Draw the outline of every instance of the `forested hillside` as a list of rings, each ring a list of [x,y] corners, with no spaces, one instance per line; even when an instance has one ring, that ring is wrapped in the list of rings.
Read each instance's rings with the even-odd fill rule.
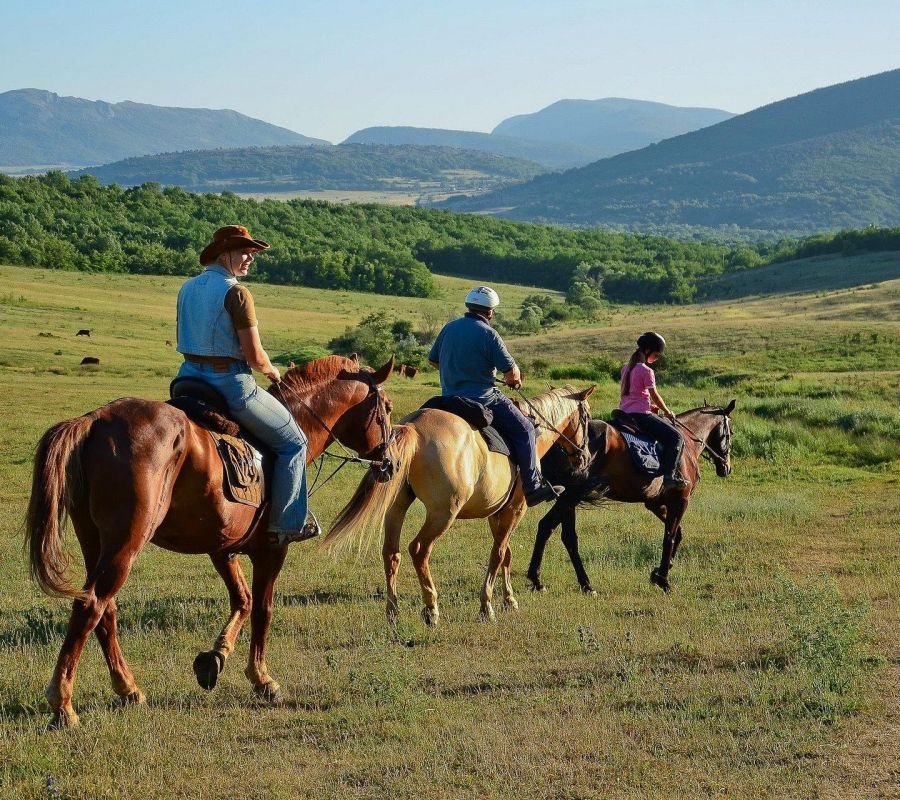
[[[0,165],[78,165],[101,164],[131,156],[177,150],[219,147],[328,144],[324,140],[307,137],[289,130],[228,110],[164,107],[131,102],[112,103],[60,96],[54,93],[37,89],[24,89],[0,93]]]
[[[472,199],[448,202],[448,207],[458,210],[493,210],[505,216],[577,224],[602,224],[630,229],[681,232],[700,229],[763,236],[801,235],[846,227],[900,224],[900,82],[900,69],[822,89],[766,106],[715,125],[558,175],[541,176],[528,183]]]
[[[633,302],[684,302],[694,298],[701,278],[806,254],[865,249],[900,249],[900,230],[850,232],[805,243],[787,241],[774,245],[730,247],[592,230],[573,230],[409,207],[334,205],[317,201],[244,200],[233,194],[195,194],[150,183],[131,189],[99,185],[91,175],[71,181],[63,173],[53,172],[41,177],[15,178],[0,175],[0,263],[83,270],[153,274],[190,274],[199,270],[198,254],[218,226],[239,222],[273,245],[254,265],[254,276],[266,282],[426,297],[434,291],[433,273],[579,292],[577,283],[585,279],[610,300]]]
[[[126,186],[155,182],[200,191],[281,191],[297,189],[385,190],[426,183],[452,191],[490,187],[509,182],[529,179],[545,170],[538,164],[475,150],[463,150],[446,147],[345,144],[340,146],[241,148],[168,153],[129,159],[83,170],[74,175],[93,174],[102,183],[116,183]]]

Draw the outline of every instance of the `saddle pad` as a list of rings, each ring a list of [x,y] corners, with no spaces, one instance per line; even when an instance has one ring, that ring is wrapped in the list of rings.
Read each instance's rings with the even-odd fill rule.
[[[264,478],[261,454],[242,439],[226,434],[209,431],[215,443],[223,464],[223,489],[226,497],[235,502],[258,508],[262,502],[265,494]]]
[[[488,426],[478,430],[487,445],[489,451],[497,453],[512,458],[512,454],[507,443],[496,429],[492,426]]]
[[[651,475],[656,476],[662,474],[661,463],[661,456],[662,450],[659,443],[646,437],[636,435],[620,430],[620,433],[626,441],[628,452],[637,469]]]

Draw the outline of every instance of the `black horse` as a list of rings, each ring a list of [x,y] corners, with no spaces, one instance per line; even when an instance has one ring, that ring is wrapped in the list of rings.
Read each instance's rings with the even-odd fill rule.
[[[626,443],[618,429],[600,420],[591,420],[588,426],[588,445],[591,458],[586,470],[579,471],[565,451],[557,445],[550,449],[541,462],[542,472],[551,483],[564,485],[568,488],[539,522],[536,540],[528,572],[533,590],[542,591],[546,588],[541,580],[540,569],[546,543],[557,526],[562,525],[562,541],[568,552],[583,593],[595,594],[579,553],[576,526],[576,509],[581,504],[596,504],[608,500],[634,503],[641,502],[665,524],[661,562],[651,573],[650,582],[669,592],[668,574],[682,538],[681,522],[691,494],[700,481],[699,460],[704,453],[714,461],[717,475],[725,478],[731,473],[731,414],[735,406],[733,399],[726,407],[705,406],[678,415],[677,420],[686,440],[679,469],[689,484],[685,489],[662,488],[662,477],[652,477],[636,469],[626,449]]]

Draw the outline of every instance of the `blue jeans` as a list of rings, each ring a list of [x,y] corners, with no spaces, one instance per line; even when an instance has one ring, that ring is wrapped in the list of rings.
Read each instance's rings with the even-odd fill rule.
[[[510,445],[514,460],[519,468],[522,479],[524,491],[527,495],[541,487],[541,482],[536,451],[534,424],[501,391],[494,389],[487,398],[478,398],[480,402],[493,412],[493,425]]]
[[[306,457],[308,440],[293,417],[283,405],[271,395],[259,388],[246,362],[236,362],[229,366],[228,372],[214,372],[211,365],[184,361],[179,371],[179,377],[187,376],[205,381],[222,393],[234,419],[273,451],[276,457],[273,470],[270,521],[269,529],[276,531],[294,531],[302,527],[307,517]]]

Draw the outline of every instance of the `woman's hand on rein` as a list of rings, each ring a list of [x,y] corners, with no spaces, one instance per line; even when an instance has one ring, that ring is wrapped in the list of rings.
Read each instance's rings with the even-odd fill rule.
[[[263,374],[273,383],[280,383],[281,379],[280,371],[273,365],[269,365],[269,369],[264,370]]]

